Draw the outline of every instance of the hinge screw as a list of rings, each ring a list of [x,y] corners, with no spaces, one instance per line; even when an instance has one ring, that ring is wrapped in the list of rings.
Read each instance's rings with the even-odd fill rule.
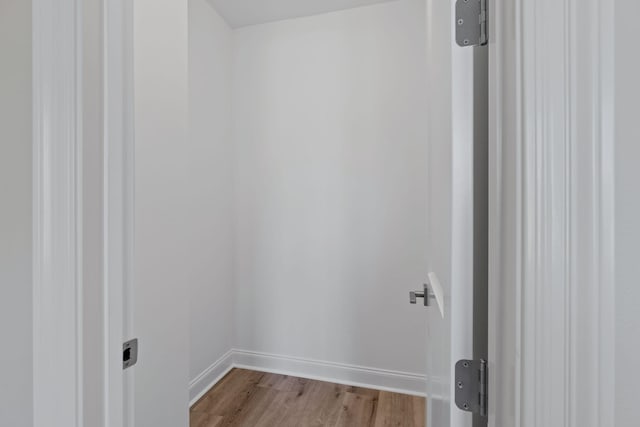
[[[457,385],[459,389],[463,389],[463,382],[458,382]]]
[[[459,26],[463,25],[464,21],[463,19],[458,19],[457,23],[458,23]]]

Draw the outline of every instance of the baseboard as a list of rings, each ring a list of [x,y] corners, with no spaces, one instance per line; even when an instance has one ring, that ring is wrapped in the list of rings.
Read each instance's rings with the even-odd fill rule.
[[[342,384],[369,388],[419,396],[425,396],[425,383],[426,379],[424,375],[366,367],[309,359],[242,350],[233,350],[233,363],[234,367],[274,373]]]
[[[230,350],[226,353],[209,367],[203,371],[200,375],[190,382],[189,387],[190,406],[194,405],[197,401],[228,373],[233,367],[233,360],[234,350]]]
[[[227,374],[232,368],[239,368],[299,377],[322,381],[419,396],[425,396],[425,383],[426,379],[424,375],[345,364],[244,350],[233,349],[229,351],[192,381],[189,388],[190,406],[194,404]]]

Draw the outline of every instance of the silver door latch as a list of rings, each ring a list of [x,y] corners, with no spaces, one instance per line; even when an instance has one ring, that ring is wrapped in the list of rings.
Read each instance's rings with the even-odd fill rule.
[[[430,289],[429,284],[423,284],[423,291],[410,291],[410,304],[417,304],[417,298],[423,298],[425,307],[431,306],[431,299],[435,299],[435,295]]]

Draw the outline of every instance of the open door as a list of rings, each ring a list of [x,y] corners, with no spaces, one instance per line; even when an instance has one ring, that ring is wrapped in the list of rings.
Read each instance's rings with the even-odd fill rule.
[[[429,171],[430,175],[429,216],[429,284],[425,297],[430,305],[425,311],[427,318],[427,422],[429,427],[466,427],[486,425],[486,417],[460,409],[456,404],[455,394],[477,386],[455,379],[455,365],[459,360],[487,360],[487,184],[488,96],[487,47],[471,46],[476,40],[471,40],[468,47],[456,44],[456,27],[461,25],[461,18],[456,16],[456,1],[427,0],[427,46],[429,93]],[[457,403],[472,410],[482,403],[473,389],[473,401]],[[463,8],[471,4],[479,10],[484,0],[458,0]],[[469,369],[477,369],[472,363]]]

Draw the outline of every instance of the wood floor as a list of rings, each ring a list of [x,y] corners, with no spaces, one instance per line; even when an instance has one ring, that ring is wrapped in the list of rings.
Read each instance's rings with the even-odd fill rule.
[[[375,427],[392,426],[425,427],[425,399],[413,396],[266,373],[239,369],[234,369],[190,409],[190,427],[218,427],[223,426],[268,427],[348,426],[352,427],[369,426]]]

